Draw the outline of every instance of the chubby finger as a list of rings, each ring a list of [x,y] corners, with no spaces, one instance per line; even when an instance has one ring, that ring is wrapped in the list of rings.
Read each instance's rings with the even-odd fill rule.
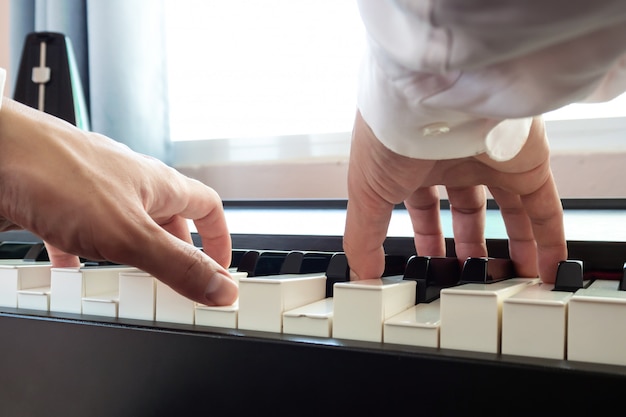
[[[438,189],[434,186],[420,188],[410,195],[404,202],[410,217],[413,229],[415,245],[417,254],[423,256],[446,256],[446,250],[445,239],[442,228],[440,217],[440,202]]]
[[[501,215],[506,229],[509,242],[509,251],[511,259],[519,276],[526,277],[537,277],[539,273],[537,261],[537,248],[530,219],[527,214],[519,195],[507,191],[497,187],[491,187],[490,191],[494,199],[497,203],[500,209]]]
[[[448,198],[450,203],[456,256],[462,261],[470,257],[483,257],[488,255],[484,233],[485,228],[486,206],[486,193],[482,184],[477,186],[447,187]]]

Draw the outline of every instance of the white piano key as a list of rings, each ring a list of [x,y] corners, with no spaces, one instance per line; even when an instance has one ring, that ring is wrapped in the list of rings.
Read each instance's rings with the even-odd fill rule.
[[[48,286],[32,288],[21,290],[18,291],[18,308],[25,309],[47,311],[49,310],[50,288],[49,284]]]
[[[626,365],[626,302],[626,292],[618,290],[619,281],[600,280],[593,283],[587,288],[578,290],[572,297],[569,304],[567,356],[569,360],[618,365]]]
[[[18,292],[21,290],[50,286],[50,271],[51,267],[49,263],[29,263],[11,260],[13,262],[6,262],[0,263],[0,306],[18,308]]]
[[[125,271],[133,271],[137,268],[122,266],[106,266],[102,267],[53,268],[51,268],[50,311],[81,314],[82,310],[82,301],[84,297],[89,298],[105,294],[119,291],[119,273]]]
[[[155,318],[156,294],[156,279],[151,275],[142,271],[124,271],[119,274],[119,292],[118,317],[122,318],[153,321]]]
[[[416,289],[416,282],[411,280],[403,280],[397,277],[387,277],[389,278],[343,282],[334,284],[334,306],[332,331],[333,337],[338,338],[367,341],[382,342],[383,338],[383,324],[385,320],[415,305]]]
[[[519,292],[529,285],[539,282],[539,279],[523,278],[515,278],[489,284],[465,284],[441,290],[441,314],[440,347],[444,348],[492,353],[499,353],[500,349],[501,321],[501,309],[503,300]]]
[[[618,291],[619,285],[619,281],[615,280],[607,280],[597,279],[599,280],[592,281],[589,285],[585,285],[584,289],[585,288],[591,288],[595,290],[605,290]]]
[[[82,314],[87,315],[91,315],[111,317],[115,318],[118,317],[119,292],[115,291],[114,292],[102,293],[82,298]]]
[[[319,337],[332,337],[333,307],[333,298],[329,297],[295,309],[287,311],[283,313],[283,333],[303,335]]]
[[[47,262],[39,261],[33,262],[35,261],[27,261],[23,259],[15,259],[12,258],[8,259],[0,259],[0,265],[15,266],[24,265],[41,264],[45,264],[43,263],[50,264]],[[0,244],[2,243],[1,241]]]
[[[502,310],[502,339],[501,354],[507,354],[556,359],[566,359],[567,314],[569,301],[574,293],[559,291],[553,291],[554,285],[539,283],[530,286],[504,300]]]
[[[197,325],[237,329],[238,325],[238,321],[239,303],[238,300],[230,306],[208,306],[201,304],[196,304],[195,309],[195,324]],[[246,278],[248,274],[246,272],[236,271],[236,269],[230,269],[229,272],[233,280],[239,285],[239,278]]]
[[[195,309],[195,325],[207,326],[236,329],[238,324],[238,315],[239,305],[238,300],[230,306],[208,306],[200,304],[196,304]]]
[[[195,324],[195,309],[196,303],[180,294],[164,283],[156,279],[156,302],[155,317],[156,321],[170,322],[184,324]]]
[[[384,324],[384,329],[383,338],[385,343],[389,343],[437,348],[439,347],[440,317],[440,300],[436,299],[429,303],[423,303],[415,305],[386,320]]]
[[[239,304],[238,325],[239,329],[266,331],[278,333],[282,333],[283,317],[283,312],[323,299],[326,293],[325,284],[327,277],[323,274],[289,274],[259,277],[239,278]]]

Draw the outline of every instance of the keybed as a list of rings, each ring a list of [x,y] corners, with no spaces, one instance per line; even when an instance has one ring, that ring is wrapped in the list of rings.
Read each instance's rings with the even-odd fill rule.
[[[349,266],[344,252],[236,249],[233,254],[230,272],[239,285],[239,297],[235,305],[218,307],[205,306],[185,298],[148,274],[135,268],[118,265],[53,268],[45,261],[6,260],[0,266],[0,307],[56,313],[71,313],[83,317],[108,317],[121,320],[128,319],[195,326],[197,331],[207,331],[202,327],[221,327],[233,329],[380,343],[416,345],[442,349],[584,361],[626,367],[626,334],[614,328],[608,333],[595,329],[596,338],[610,344],[612,349],[585,349],[586,335],[580,330],[594,321],[583,317],[594,315],[587,305],[595,305],[626,321],[625,291],[618,291],[624,282],[585,279],[582,260],[562,261],[555,285],[542,284],[539,278],[519,278],[510,259],[489,257],[460,260],[454,257],[426,257],[414,255],[387,254],[385,272],[379,280],[350,281]],[[576,308],[568,314],[568,305],[572,299]],[[417,333],[427,334],[423,343]]]
[[[188,415],[210,407],[213,412],[241,413],[275,412],[278,406],[302,415],[319,415],[336,409],[354,413],[400,414],[409,409],[425,414],[458,415],[476,411],[485,414],[530,415],[539,409],[561,413],[597,413],[597,401],[588,401],[584,398],[619,398],[626,384],[626,366],[595,362],[581,351],[577,360],[567,357],[565,349],[550,357],[550,347],[541,346],[538,352],[512,352],[507,337],[524,338],[529,334],[544,339],[532,327],[534,322],[551,317],[551,326],[558,326],[564,313],[589,317],[588,307],[601,302],[610,308],[597,316],[614,333],[619,335],[622,300],[613,294],[622,277],[626,252],[626,243],[618,239],[568,240],[570,259],[582,261],[583,287],[560,300],[548,286],[529,285],[501,300],[502,341],[499,353],[455,349],[427,344],[439,338],[442,294],[457,287],[459,283],[428,275],[429,268],[408,268],[410,258],[415,255],[412,237],[391,235],[385,242],[391,272],[397,273],[397,261],[405,262],[405,277],[413,280],[419,299],[421,287],[430,289],[430,297],[385,320],[384,326],[419,327],[421,337],[391,339],[392,332],[383,328],[382,334],[392,340],[372,341],[333,337],[331,327],[314,336],[285,331],[285,320],[282,333],[237,328],[236,321],[239,305],[219,309],[222,315],[216,315],[213,307],[195,306],[195,323],[150,319],[156,308],[150,296],[140,303],[124,303],[121,290],[117,317],[101,316],[0,306],[0,332],[3,336],[0,366],[7,382],[0,392],[0,415],[12,415]],[[343,251],[340,233],[319,235],[244,233],[236,228],[232,236],[234,261],[249,251],[290,253],[339,254]],[[528,320],[516,324],[518,334],[507,335],[507,309],[536,305],[553,309],[554,313],[529,315]],[[125,283],[136,291],[157,290],[153,278],[139,270],[125,271]],[[42,243],[30,234],[8,232],[0,234],[0,257],[11,242]],[[508,258],[507,240],[493,237],[486,242],[492,258]],[[326,271],[333,286],[346,281],[347,266],[338,261]],[[574,332],[555,336],[569,338],[567,345],[576,343],[576,332],[586,332],[584,325],[597,331],[606,326],[590,326],[589,321]],[[326,319],[335,312],[328,305],[329,286],[323,289]],[[19,290],[39,296],[45,293],[45,285]],[[598,342],[591,351],[615,344],[594,334]],[[297,311],[312,304],[288,310],[298,317],[319,313]],[[621,350],[600,353],[615,363]],[[453,241],[447,237],[448,259],[455,257]],[[570,396],[581,391],[585,394],[575,401]],[[42,258],[34,249],[30,259]],[[200,247],[199,237],[193,234],[194,242]],[[466,285],[494,285],[474,282]],[[123,306],[141,310],[133,312]]]

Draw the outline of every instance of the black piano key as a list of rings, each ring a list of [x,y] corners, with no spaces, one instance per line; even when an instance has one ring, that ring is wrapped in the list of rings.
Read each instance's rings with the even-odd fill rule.
[[[280,273],[283,274],[296,274],[300,271],[302,263],[304,256],[304,252],[294,251],[288,253],[283,262],[281,266]]]
[[[26,261],[40,262],[43,261],[49,261],[49,257],[44,243],[34,243],[26,254],[23,259]]]
[[[429,267],[430,265],[430,257],[424,256],[418,256],[416,255],[409,258],[407,262],[405,272],[403,276],[403,280],[412,280],[416,282],[416,303],[426,302],[427,294],[427,289],[432,282],[432,274]]]
[[[104,260],[92,260],[83,258],[79,258],[82,265],[86,267],[91,267],[95,268],[100,267],[108,267],[119,266],[120,264]]]
[[[240,263],[242,258],[248,250],[238,249],[233,249],[232,252],[230,268],[232,268],[237,269]]]
[[[332,253],[323,253],[309,252],[305,254],[301,266],[300,273],[311,273],[322,272],[327,271],[331,259],[333,255]]]
[[[385,268],[383,272],[383,277],[388,277],[400,275],[403,275],[406,269],[407,257],[402,255],[385,254]]]
[[[582,261],[574,260],[559,261],[554,287],[554,291],[561,291],[574,292],[584,287],[585,286],[583,276],[583,266]]]
[[[280,274],[280,271],[285,258],[286,258],[288,252],[275,252],[262,252],[258,258],[255,269],[252,276],[262,276],[275,275]]]
[[[238,272],[246,272],[249,276],[253,276],[255,271],[257,262],[261,252],[254,250],[249,250],[242,256],[239,262],[237,269]]]
[[[37,243],[27,242],[13,242],[7,241],[5,242],[0,242],[0,259],[24,259],[33,246],[38,245]]]
[[[292,251],[287,254],[281,267],[280,274],[303,274],[325,272],[328,268],[332,254],[332,253],[298,251]]]
[[[246,272],[249,276],[253,276],[255,271],[257,262],[261,252],[256,250],[247,250],[240,258],[237,265],[237,272]]]
[[[326,297],[333,297],[334,284],[338,282],[346,282],[350,281],[350,270],[345,253],[339,252],[332,255],[326,273]]]
[[[618,288],[621,291],[626,291],[626,264],[625,262],[622,272],[623,270],[622,275]]]
[[[263,252],[259,258],[257,262],[256,268],[254,272],[254,276],[259,277],[270,275],[276,275],[280,274],[280,270],[286,257],[288,252]]]
[[[241,258],[237,270],[239,272],[246,272],[249,277],[273,275],[278,275],[280,272],[282,264],[288,253],[287,251],[264,251],[248,250]]]
[[[403,279],[416,281],[416,303],[430,302],[438,298],[441,290],[450,286],[457,285],[460,279],[461,269],[458,259],[454,257],[438,257],[420,256],[416,255],[408,259]]]
[[[286,257],[289,252],[285,251],[262,251],[256,261],[256,265],[252,274],[248,274],[248,276],[262,277],[269,275],[276,275],[280,274],[280,270]]]
[[[464,263],[461,273],[460,283],[492,283],[515,277],[516,275],[515,269],[512,260],[505,258],[479,257],[469,257]]]

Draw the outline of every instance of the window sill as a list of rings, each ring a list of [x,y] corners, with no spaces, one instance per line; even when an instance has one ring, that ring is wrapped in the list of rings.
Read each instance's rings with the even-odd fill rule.
[[[347,199],[346,181],[350,133],[339,134],[310,135],[271,138],[178,142],[174,143],[174,166],[183,173],[212,186],[223,199],[235,200],[244,199],[302,199],[306,198]],[[626,182],[615,180],[626,176],[626,117],[602,119],[546,122],[552,153],[551,157],[553,173],[562,198],[613,198],[626,196]]]

